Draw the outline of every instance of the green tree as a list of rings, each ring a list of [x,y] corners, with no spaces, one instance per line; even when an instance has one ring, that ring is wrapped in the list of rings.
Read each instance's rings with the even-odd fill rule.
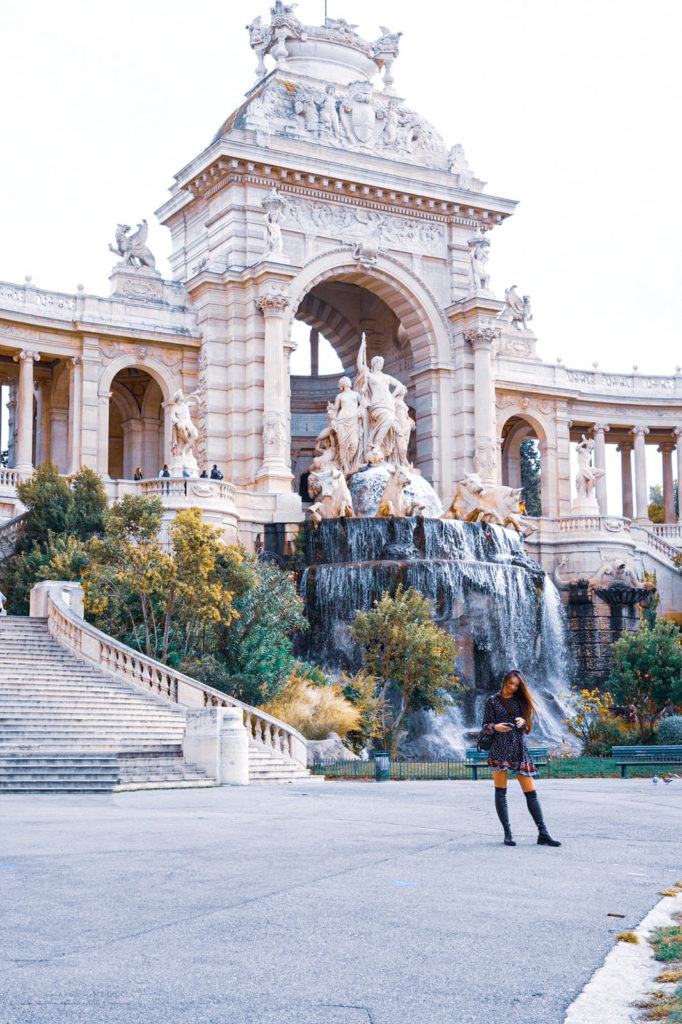
[[[520,444],[520,461],[522,492],[522,496],[526,509],[526,515],[538,518],[542,513],[541,490],[541,463],[538,439],[533,438],[526,438]]]
[[[650,485],[649,492],[648,516],[653,523],[665,523],[665,515],[662,486],[661,484]],[[679,516],[679,493],[678,482],[676,479],[673,484],[673,495],[675,516]]]
[[[17,485],[17,495],[27,509],[20,542],[22,550],[29,550],[35,542],[41,543],[47,540],[49,534],[57,535],[68,533],[74,500],[74,496],[67,480],[59,474],[58,468],[51,463],[45,463],[38,467],[31,478]]]
[[[248,556],[247,567],[253,571],[255,584],[235,598],[234,605],[237,616],[227,624],[219,623],[216,628],[217,640],[216,653],[212,662],[206,664],[207,682],[236,696],[248,703],[261,704],[275,697],[294,668],[292,634],[308,627],[303,612],[303,603],[297,591],[294,575],[280,570],[274,563],[260,562]]]
[[[659,619],[652,628],[644,619],[637,632],[626,632],[612,644],[613,666],[607,687],[618,704],[634,705],[641,729],[643,742],[648,742],[653,736],[657,717],[666,700],[671,699],[674,705],[682,702],[682,631],[673,623]]]
[[[132,636],[132,645],[163,662],[180,663],[194,653],[194,644],[203,626],[229,625],[236,615],[232,593],[225,585],[221,574],[223,546],[217,530],[204,523],[200,511],[192,508],[179,511],[170,527],[170,549],[164,550],[159,542],[163,511],[161,499],[127,495],[106,512],[104,538],[91,538],[87,545],[88,564],[84,576],[87,605],[104,629],[120,637],[122,631]]]
[[[2,563],[0,572],[2,589],[8,596],[8,611],[12,614],[25,614],[28,610],[31,589],[35,583],[48,579],[77,580],[87,561],[82,542],[103,531],[107,499],[100,479],[92,470],[83,469],[69,481],[60,475],[56,467],[48,463],[40,466],[29,480],[18,485],[17,491],[27,510],[16,552]]]
[[[458,650],[452,637],[433,622],[431,603],[413,587],[406,591],[399,585],[393,598],[386,591],[369,612],[358,611],[350,632],[361,647],[365,670],[377,680],[377,693],[381,699],[381,734],[395,756],[403,729],[405,714],[419,710],[429,710],[442,714],[453,702],[453,697],[463,689],[454,673],[454,663]]]

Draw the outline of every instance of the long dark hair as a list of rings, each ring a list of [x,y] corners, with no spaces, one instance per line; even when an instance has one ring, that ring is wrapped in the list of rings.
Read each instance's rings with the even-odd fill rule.
[[[513,669],[506,673],[502,680],[500,688],[500,694],[501,694],[507,682],[514,678],[518,679],[519,685],[514,695],[519,702],[526,725],[527,731],[530,731],[533,717],[537,717],[537,711],[534,702],[524,675],[519,670]]]

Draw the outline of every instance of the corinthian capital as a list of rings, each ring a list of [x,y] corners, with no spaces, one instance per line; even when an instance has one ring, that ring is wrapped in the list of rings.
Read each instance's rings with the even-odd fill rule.
[[[280,315],[290,306],[290,299],[285,295],[281,293],[270,293],[256,298],[256,306],[263,316]]]
[[[493,344],[500,336],[500,329],[492,327],[479,327],[464,332],[464,338],[467,343],[471,344],[474,351],[481,349],[492,349]]]

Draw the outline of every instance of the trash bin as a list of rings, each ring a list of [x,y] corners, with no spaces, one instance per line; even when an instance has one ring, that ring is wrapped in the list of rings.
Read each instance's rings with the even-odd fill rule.
[[[390,780],[390,751],[382,750],[374,751],[375,771],[375,780],[378,782]]]

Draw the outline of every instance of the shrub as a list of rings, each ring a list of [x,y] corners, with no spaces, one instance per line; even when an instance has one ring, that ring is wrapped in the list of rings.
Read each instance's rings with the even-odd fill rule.
[[[305,676],[303,666],[297,665],[276,697],[262,706],[262,710],[280,719],[295,728],[311,741],[325,739],[333,730],[343,739],[351,731],[357,730],[361,723],[361,714],[344,695],[341,685],[333,681],[323,688]]]
[[[637,632],[626,632],[612,645],[613,665],[608,687],[618,704],[634,705],[641,726],[644,741],[649,742],[653,736],[656,720],[666,700],[670,699],[675,704],[682,702],[682,631],[673,623],[658,619],[652,627],[644,620]]]
[[[594,756],[611,756],[613,745],[632,743],[639,741],[639,728],[635,725],[631,725],[613,712],[614,702],[610,692],[601,693],[600,689],[596,688],[591,690],[587,689],[571,694],[566,698],[571,711],[570,716],[564,721],[569,731],[582,741],[582,754]]]
[[[662,719],[659,724],[657,734],[657,743],[664,745],[682,744],[682,715],[676,715]]]

